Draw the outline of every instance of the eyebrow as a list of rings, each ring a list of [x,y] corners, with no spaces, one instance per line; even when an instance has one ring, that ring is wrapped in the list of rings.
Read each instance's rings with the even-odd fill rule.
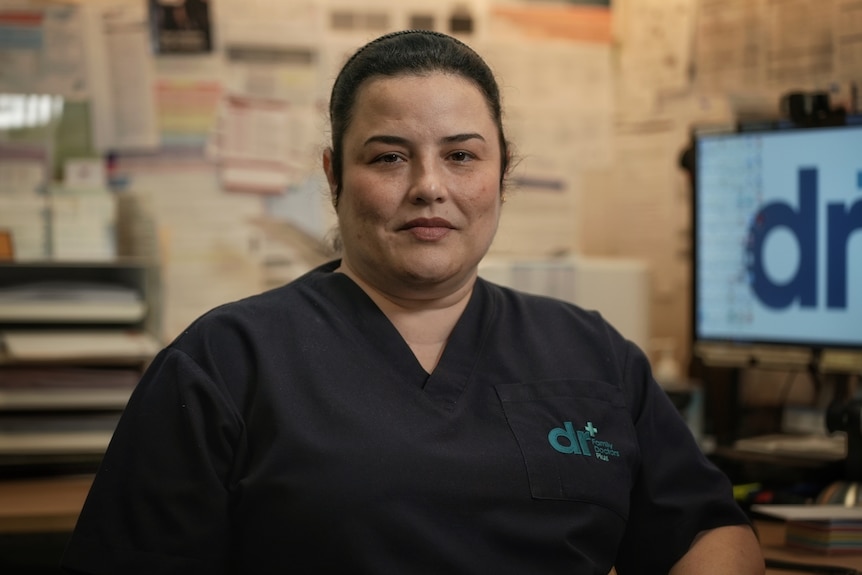
[[[468,141],[474,139],[478,139],[485,143],[485,138],[481,134],[475,133],[465,133],[446,137],[442,139],[442,142],[447,143],[456,143]]]
[[[381,143],[393,145],[407,145],[409,140],[400,136],[388,135],[376,135],[368,138],[364,143],[365,146],[374,143]],[[480,133],[464,133],[444,137],[439,140],[441,144],[466,142],[470,140],[477,139],[485,143],[485,139]]]

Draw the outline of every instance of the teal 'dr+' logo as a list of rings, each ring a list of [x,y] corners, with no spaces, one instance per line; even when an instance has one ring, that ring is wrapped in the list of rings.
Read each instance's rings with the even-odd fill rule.
[[[564,454],[572,454],[592,457],[594,453],[596,458],[605,461],[609,461],[610,457],[619,457],[619,453],[610,442],[597,439],[598,430],[591,421],[585,425],[583,430],[575,430],[572,422],[566,421],[562,428],[558,427],[551,430],[548,435],[549,444],[557,451]]]

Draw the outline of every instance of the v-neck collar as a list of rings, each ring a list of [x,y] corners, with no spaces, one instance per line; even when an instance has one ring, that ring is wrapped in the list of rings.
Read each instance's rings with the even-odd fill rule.
[[[366,293],[352,280],[344,274],[334,272],[340,262],[334,261],[317,268],[323,276],[318,287],[325,296],[332,301],[343,314],[345,323],[355,329],[358,337],[374,348],[395,371],[409,383],[423,390],[427,398],[451,410],[474,376],[475,368],[486,340],[493,317],[490,293],[483,279],[477,278],[469,302],[455,325],[437,365],[431,374],[425,371],[405,340],[387,317]]]
[[[475,376],[475,369],[485,345],[493,318],[493,308],[487,286],[481,278],[477,278],[470,300],[451,333],[437,366],[427,379],[424,390],[436,399],[454,407],[463,392]]]

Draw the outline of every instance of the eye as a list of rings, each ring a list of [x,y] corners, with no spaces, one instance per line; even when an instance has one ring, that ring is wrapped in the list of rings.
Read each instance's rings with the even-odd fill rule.
[[[387,163],[395,163],[401,161],[402,159],[400,155],[395,153],[387,153],[377,157],[374,162]]]
[[[468,152],[464,151],[456,151],[451,153],[449,157],[456,162],[466,162],[472,159],[474,156]]]

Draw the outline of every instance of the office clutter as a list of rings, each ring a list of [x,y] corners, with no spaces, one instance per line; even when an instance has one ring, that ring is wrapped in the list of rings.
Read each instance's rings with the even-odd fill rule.
[[[64,168],[64,177],[55,181],[50,179],[46,162],[47,150],[42,158],[15,158],[0,154],[0,230],[5,230],[11,235],[14,259],[18,261],[30,261],[47,259],[108,261],[117,257],[116,229],[117,225],[117,198],[106,185],[104,177],[105,172],[100,160],[84,159],[69,159]]]
[[[14,247],[13,254],[17,261],[42,260],[48,258],[70,260],[110,260],[118,256],[115,238],[116,218],[116,198],[106,190],[83,193],[73,192],[56,187],[43,195],[21,196],[3,199],[0,214],[0,228],[10,231]]]
[[[94,469],[107,445],[120,414],[145,367],[161,346],[159,338],[160,306],[158,267],[150,261],[11,262],[0,264],[0,469],[4,475],[24,469],[53,468]]]

